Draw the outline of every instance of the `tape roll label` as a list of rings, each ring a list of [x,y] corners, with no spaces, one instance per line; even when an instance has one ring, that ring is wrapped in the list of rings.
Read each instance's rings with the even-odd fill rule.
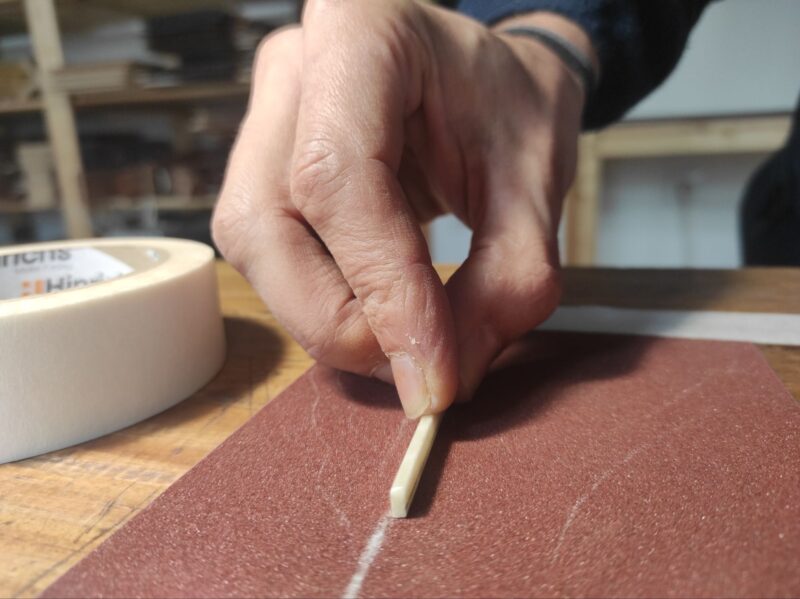
[[[109,246],[102,250],[92,247],[74,247],[31,251],[0,255],[0,300],[13,299],[34,295],[46,294],[84,287],[121,277],[150,268],[165,259],[165,253],[156,249],[138,248],[133,253],[130,248]]]

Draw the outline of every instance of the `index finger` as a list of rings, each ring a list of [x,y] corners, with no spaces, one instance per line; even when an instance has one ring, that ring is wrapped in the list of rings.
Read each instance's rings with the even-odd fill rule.
[[[384,353],[390,358],[394,379],[408,417],[441,411],[451,403],[457,390],[457,356],[453,321],[444,287],[433,268],[424,237],[396,177],[403,146],[403,120],[417,104],[422,73],[391,29],[394,25],[383,15],[390,3],[343,3],[319,0],[308,6],[304,19],[304,71],[291,180],[292,201],[323,241],[363,308],[364,313]]]

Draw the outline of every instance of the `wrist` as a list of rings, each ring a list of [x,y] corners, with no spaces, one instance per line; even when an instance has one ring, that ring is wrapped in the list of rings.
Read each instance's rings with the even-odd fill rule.
[[[509,45],[529,72],[535,71],[540,73],[543,62],[558,65],[563,73],[568,74],[573,81],[579,85],[584,102],[596,87],[599,76],[599,60],[589,37],[581,27],[572,21],[558,14],[542,11],[519,15],[503,20],[492,27],[492,31]]]

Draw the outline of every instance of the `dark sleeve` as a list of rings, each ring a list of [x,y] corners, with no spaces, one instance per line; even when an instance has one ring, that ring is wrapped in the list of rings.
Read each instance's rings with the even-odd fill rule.
[[[666,78],[678,62],[690,32],[705,7],[711,0],[461,0],[457,6],[460,11],[490,25],[510,16],[540,10],[561,14],[580,25],[590,37],[597,53],[601,67],[601,76],[599,85],[584,111],[584,128],[590,129],[602,127],[618,119]]]

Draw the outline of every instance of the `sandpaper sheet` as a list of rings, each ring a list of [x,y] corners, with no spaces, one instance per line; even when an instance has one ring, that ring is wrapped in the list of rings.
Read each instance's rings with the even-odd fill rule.
[[[513,350],[472,401],[447,413],[408,520],[388,518],[388,487],[414,427],[404,417],[389,386],[315,366],[145,510],[47,590],[46,597],[283,596],[506,597],[529,596],[791,596],[800,595],[800,405],[785,389],[754,346],[749,344],[537,332]]]

